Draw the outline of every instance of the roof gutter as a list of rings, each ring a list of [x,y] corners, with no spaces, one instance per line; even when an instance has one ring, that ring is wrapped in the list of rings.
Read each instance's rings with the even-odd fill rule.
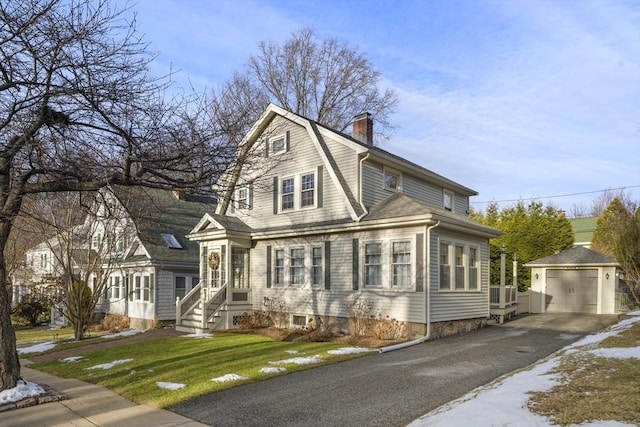
[[[431,325],[430,316],[431,312],[430,308],[431,272],[431,230],[439,226],[440,224],[440,219],[436,223],[427,227],[425,235],[426,244],[424,246],[426,249],[426,257],[427,261],[426,266],[425,302],[425,317],[424,317],[427,328],[427,332],[424,336],[414,340],[394,345],[383,347],[378,350],[379,353],[384,353],[401,349],[423,343],[429,339],[431,334]]]

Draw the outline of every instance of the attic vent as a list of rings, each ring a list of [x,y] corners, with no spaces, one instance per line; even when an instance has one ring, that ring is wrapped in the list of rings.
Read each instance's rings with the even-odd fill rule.
[[[161,232],[161,236],[168,247],[174,249],[182,249],[182,247],[176,238],[173,234],[162,234]]]

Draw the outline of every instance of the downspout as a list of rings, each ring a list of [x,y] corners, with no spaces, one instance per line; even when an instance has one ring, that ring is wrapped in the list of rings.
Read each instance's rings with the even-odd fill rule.
[[[362,218],[368,214],[366,207],[363,202],[362,194],[363,194],[362,190],[363,174],[363,164],[365,160],[367,160],[371,153],[367,152],[365,156],[360,159],[359,165],[358,196],[359,202],[363,210],[363,214],[356,218],[356,222],[360,222]]]
[[[439,219],[435,224],[428,226],[425,234],[426,244],[426,258],[427,262],[426,269],[425,298],[425,321],[427,329],[426,335],[417,339],[410,341],[380,348],[377,352],[384,353],[405,348],[425,342],[430,338],[431,332],[431,325],[430,316],[431,312],[430,308],[431,270],[431,258],[430,254],[431,248],[431,230],[439,226],[441,221]]]

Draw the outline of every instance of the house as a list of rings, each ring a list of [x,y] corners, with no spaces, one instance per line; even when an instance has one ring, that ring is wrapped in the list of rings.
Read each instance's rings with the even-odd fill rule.
[[[621,274],[620,266],[615,260],[596,251],[582,246],[574,247],[546,257],[524,264],[531,269],[531,312],[535,313],[554,312],[576,312],[600,314],[614,314],[623,309],[617,301],[622,291],[620,278]]]
[[[94,289],[105,289],[96,308],[98,316],[110,313],[126,316],[132,328],[151,328],[161,321],[175,321],[175,297],[183,297],[199,280],[199,246],[184,237],[203,214],[215,208],[215,201],[209,198],[195,197],[180,192],[150,188],[111,186],[100,192],[95,206],[74,235],[75,242],[69,252],[74,275],[85,281]],[[28,264],[41,264],[47,274],[46,279],[53,284],[63,273],[61,256],[53,251],[60,252],[61,243],[51,244],[44,242],[26,254]],[[52,241],[61,242],[65,240],[55,236]]]
[[[597,217],[583,217],[581,218],[573,218],[569,219],[575,236],[575,241],[574,246],[583,246],[587,248],[591,248],[591,241],[595,230],[597,225]]]
[[[373,145],[373,120],[366,113],[355,119],[351,137],[276,106],[269,106],[241,143],[239,158],[243,159],[224,181],[216,210],[203,216],[187,237],[200,245],[200,284],[177,305],[176,324],[180,330],[195,331],[235,328],[251,311],[277,308],[286,315],[290,326],[322,325],[326,327],[347,329],[350,309],[359,302],[370,303],[378,314],[407,323],[411,336],[440,335],[450,330],[469,330],[484,325],[489,315],[489,238],[500,236],[498,231],[468,219],[469,197],[476,195],[475,191]]]

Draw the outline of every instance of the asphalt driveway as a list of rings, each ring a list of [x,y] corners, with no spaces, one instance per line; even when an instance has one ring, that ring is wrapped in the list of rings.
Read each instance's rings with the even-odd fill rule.
[[[524,367],[591,333],[598,331],[616,322],[618,316],[578,314],[543,314],[524,316],[501,325],[492,324],[478,331],[432,341],[389,353],[378,354],[245,385],[194,399],[171,408],[174,412],[213,426],[403,426],[426,413],[502,375]]]

